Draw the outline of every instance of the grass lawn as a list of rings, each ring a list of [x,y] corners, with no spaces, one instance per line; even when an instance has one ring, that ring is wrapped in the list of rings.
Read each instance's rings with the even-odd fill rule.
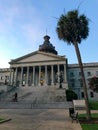
[[[98,118],[98,113],[92,113],[91,116],[93,118]],[[79,114],[79,118],[86,118],[86,114]]]
[[[98,130],[98,124],[81,124],[82,130]],[[90,110],[98,110],[98,101],[91,101],[89,102],[90,108]],[[98,118],[98,113],[95,113],[91,114],[91,117],[94,118]],[[85,114],[81,114],[80,113],[79,118],[83,118],[87,116]]]
[[[89,101],[90,109],[93,110],[98,110],[98,101]]]
[[[9,117],[9,119],[1,118],[0,116],[0,124],[11,120]]]
[[[82,130],[98,130],[98,124],[81,124]]]
[[[3,118],[0,118],[0,122],[4,120]]]
[[[98,124],[83,124],[81,123],[82,130],[98,130]],[[90,115],[92,116],[90,117],[94,118],[98,118],[98,113],[94,113]],[[79,118],[83,119],[81,118],[86,118],[86,115],[85,114],[81,114],[80,113]]]

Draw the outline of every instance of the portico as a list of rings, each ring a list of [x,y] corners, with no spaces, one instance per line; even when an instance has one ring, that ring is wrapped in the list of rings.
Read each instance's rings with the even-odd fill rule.
[[[39,86],[56,85],[59,81],[59,77],[58,73],[59,75],[62,71],[63,75],[64,83],[67,82],[66,79],[66,62],[64,61],[59,61],[57,64],[55,61],[49,62],[51,63],[43,61],[45,62],[43,63],[40,62],[35,64],[32,63],[32,66],[31,63],[26,66],[25,64],[17,64],[11,65],[11,73],[10,71],[11,79],[10,77],[11,81],[10,83],[13,85],[18,86]]]

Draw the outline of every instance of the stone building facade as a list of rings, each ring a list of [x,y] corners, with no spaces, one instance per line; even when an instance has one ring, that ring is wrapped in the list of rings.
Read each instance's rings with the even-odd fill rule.
[[[80,69],[78,64],[69,64],[67,70],[68,74],[67,78],[68,76],[68,86],[72,89],[78,94],[78,98],[82,99],[83,98],[84,98],[83,86],[82,82]],[[94,92],[90,89],[89,88],[89,79],[94,77],[98,77],[98,61],[96,64],[96,62],[94,63],[84,63],[83,65],[84,71],[86,82],[87,89],[89,98],[91,100],[98,100],[98,93]]]
[[[0,69],[0,85],[5,85],[9,84],[10,77],[9,73],[10,75],[10,68],[3,68],[5,69]]]
[[[68,64],[67,62],[67,58],[64,56],[59,56],[57,51],[56,51],[54,46],[49,42],[50,37],[46,35],[45,37],[44,35],[44,41],[42,45],[40,45],[38,50],[29,54],[23,56],[16,59],[12,60],[9,62],[10,66],[10,68],[6,69],[0,69],[0,83],[9,84],[14,86],[23,87],[27,87],[46,86],[44,87],[51,86],[51,87],[54,86],[59,87],[60,83],[60,78],[62,75],[62,87],[67,89],[70,88],[75,91],[78,95],[79,100],[80,99],[84,98],[81,75],[80,69],[78,64]],[[98,94],[89,89],[89,84],[88,86],[89,81],[89,78],[91,78],[95,76],[98,76],[98,63],[85,63],[84,65],[83,63],[87,87],[89,98],[89,99],[94,100],[98,100]]]

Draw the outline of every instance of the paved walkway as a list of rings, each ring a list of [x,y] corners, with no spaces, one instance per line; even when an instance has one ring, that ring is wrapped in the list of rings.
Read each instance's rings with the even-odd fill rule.
[[[80,124],[75,122],[73,123],[72,124],[70,117],[69,119],[69,114],[68,109],[64,110],[66,109],[0,109],[0,117],[11,118],[12,120],[8,122],[6,122],[2,124],[0,124],[0,130],[82,130]]]

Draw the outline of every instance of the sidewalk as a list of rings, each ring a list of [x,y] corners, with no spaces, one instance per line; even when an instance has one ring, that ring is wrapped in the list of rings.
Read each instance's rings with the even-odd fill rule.
[[[0,130],[82,130],[80,124],[75,122],[74,120],[74,123],[72,123],[70,117],[69,118],[69,113],[68,109],[64,110],[66,109],[0,109],[0,117],[11,118],[12,120],[8,122],[1,124],[0,125]]]

